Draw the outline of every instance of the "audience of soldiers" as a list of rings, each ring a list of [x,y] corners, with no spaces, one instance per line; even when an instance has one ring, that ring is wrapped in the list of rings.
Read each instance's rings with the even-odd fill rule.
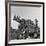
[[[19,25],[17,31],[16,29],[12,29],[12,26],[11,29],[10,35],[11,39],[19,39],[17,40],[22,39],[35,39],[40,38],[40,28],[38,26],[38,22],[36,18],[35,20],[36,24],[32,23],[34,22],[30,20],[20,19],[17,15],[16,17],[15,15],[13,20],[17,21],[17,22],[21,24]]]

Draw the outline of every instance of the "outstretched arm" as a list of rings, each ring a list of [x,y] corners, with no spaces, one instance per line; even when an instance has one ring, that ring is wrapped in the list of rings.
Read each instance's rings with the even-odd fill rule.
[[[13,20],[14,20],[20,23],[21,19],[20,21],[20,17],[16,16],[14,16]]]

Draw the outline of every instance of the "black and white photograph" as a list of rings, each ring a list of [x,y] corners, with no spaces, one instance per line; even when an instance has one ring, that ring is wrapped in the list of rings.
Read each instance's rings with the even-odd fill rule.
[[[10,46],[11,43],[12,45],[15,44],[25,44],[28,43],[26,44],[31,43],[29,44],[36,43],[44,43],[44,3],[42,2],[30,2],[16,1],[11,2],[13,1],[9,2],[7,2],[7,42]]]

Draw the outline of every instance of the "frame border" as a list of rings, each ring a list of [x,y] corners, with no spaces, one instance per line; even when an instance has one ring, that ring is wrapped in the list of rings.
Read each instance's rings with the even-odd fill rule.
[[[5,13],[6,17],[5,15],[6,19],[5,22],[6,20],[6,24],[5,35],[5,46],[14,45],[22,45],[33,44],[43,44],[44,42],[44,18],[45,20],[44,13],[44,9],[45,5],[44,7],[44,2],[35,2],[23,1],[5,1]],[[7,18],[8,14],[7,10],[8,6],[7,7],[8,2],[16,2],[23,3],[27,3],[38,4],[42,4],[43,6],[43,42],[38,42],[28,43],[24,43],[12,44],[8,44],[7,37],[8,39],[7,35],[7,31],[8,31],[7,27],[8,25],[7,20],[8,16]]]

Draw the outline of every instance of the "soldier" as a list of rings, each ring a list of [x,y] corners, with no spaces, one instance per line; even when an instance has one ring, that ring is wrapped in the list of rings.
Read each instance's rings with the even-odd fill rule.
[[[35,19],[36,24],[34,34],[34,38],[37,38],[37,34],[38,26],[38,21],[39,20]]]

